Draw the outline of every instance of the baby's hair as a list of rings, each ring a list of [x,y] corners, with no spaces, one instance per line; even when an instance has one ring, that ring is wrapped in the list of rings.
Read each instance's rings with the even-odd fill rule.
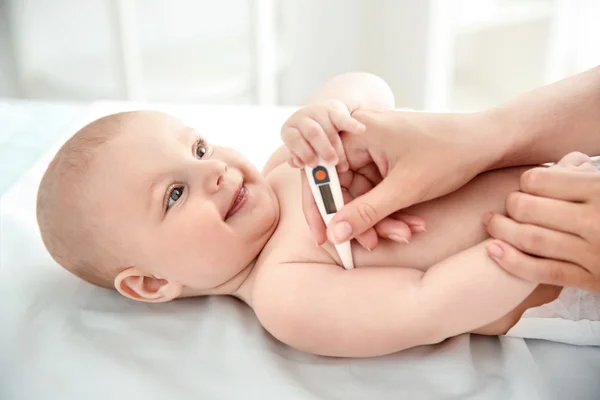
[[[99,234],[94,215],[85,209],[84,201],[86,197],[87,181],[90,165],[98,151],[106,144],[125,130],[128,122],[137,112],[133,111],[114,114],[97,119],[82,128],[63,144],[49,165],[43,176],[39,186],[37,198],[37,220],[43,242],[47,250],[55,261],[67,270],[86,281],[100,287],[113,288],[114,268],[115,259],[108,248],[108,244]]]

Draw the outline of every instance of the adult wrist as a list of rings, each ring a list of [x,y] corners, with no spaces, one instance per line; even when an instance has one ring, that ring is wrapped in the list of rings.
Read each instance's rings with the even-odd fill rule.
[[[470,133],[472,144],[470,149],[480,172],[482,172],[516,165],[520,165],[518,159],[520,150],[523,146],[522,137],[516,127],[510,127],[509,120],[505,118],[499,110],[495,109],[491,109],[467,115],[468,123],[467,129]]]

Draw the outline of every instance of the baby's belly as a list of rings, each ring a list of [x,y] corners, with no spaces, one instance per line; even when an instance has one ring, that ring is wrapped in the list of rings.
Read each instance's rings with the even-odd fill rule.
[[[401,244],[385,239],[380,239],[379,245],[371,253],[353,240],[352,249],[355,267],[384,266],[404,267],[425,270],[442,260],[485,240],[488,236],[482,224],[482,217],[488,210],[503,213],[505,198],[510,192],[518,189],[518,181],[523,169],[507,169],[481,175],[458,191],[447,196],[406,209],[405,212],[423,217],[426,222],[427,231],[413,236],[409,244]],[[329,243],[317,247],[306,224],[302,210],[299,174],[285,165],[274,180],[274,188],[279,198],[281,209],[280,224],[269,245],[279,262],[305,262],[342,264],[333,245]]]

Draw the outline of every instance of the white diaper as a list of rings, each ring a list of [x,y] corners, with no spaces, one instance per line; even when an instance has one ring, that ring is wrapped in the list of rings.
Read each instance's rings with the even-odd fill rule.
[[[517,324],[507,332],[506,336],[548,340],[578,345],[593,345],[600,346],[600,296],[577,289],[565,288],[557,299],[547,304],[527,310]]]

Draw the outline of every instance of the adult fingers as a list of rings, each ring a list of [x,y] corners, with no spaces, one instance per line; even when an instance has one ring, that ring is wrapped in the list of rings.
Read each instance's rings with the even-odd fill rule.
[[[542,258],[538,258],[525,254],[510,244],[500,240],[494,240],[486,246],[488,256],[494,260],[497,264],[509,273],[520,278],[531,282],[548,284],[566,287],[576,287],[592,291],[600,292],[600,279],[596,278],[588,271],[576,264],[552,259]]]
[[[551,229],[570,233],[578,236],[584,230],[588,223],[589,216],[585,205],[551,198],[535,196],[521,192],[511,192],[506,199],[506,209],[509,216],[513,219],[521,223],[536,225]]]
[[[409,214],[399,211],[390,215],[391,218],[405,222],[411,229],[412,232],[419,233],[426,231],[426,221],[421,217],[415,215]]]
[[[590,174],[577,171],[568,170],[564,168],[544,168],[540,167],[531,169],[521,175],[520,184],[520,190],[533,195],[568,201],[587,201],[600,193],[600,174]]]
[[[375,230],[380,237],[384,237],[398,243],[409,243],[412,237],[411,229],[408,224],[402,221],[387,217],[378,222],[375,226]]]
[[[549,258],[581,264],[584,264],[580,258],[587,253],[587,243],[579,237],[566,233],[528,224],[521,224],[511,219],[499,214],[493,214],[485,223],[486,229],[493,238],[502,240],[522,251],[540,257]]]
[[[385,115],[381,110],[362,109],[358,109],[353,111],[351,115],[353,118],[365,126],[367,130],[382,123],[381,118]]]
[[[420,217],[400,212],[396,212],[383,219],[375,225],[375,229],[380,237],[385,237],[400,243],[406,243],[410,241],[414,233],[421,233],[426,231],[426,225],[424,219]]]
[[[379,240],[378,233],[372,228],[367,230],[361,234],[357,235],[355,239],[362,247],[370,251],[377,247]],[[344,204],[346,204],[353,200],[353,196],[348,189],[342,186],[342,192]]]
[[[371,228],[356,236],[355,240],[364,248],[371,251],[378,246],[379,240],[378,234],[374,228]]]
[[[372,227],[378,222],[388,215],[402,208],[407,204],[406,193],[398,192],[398,187],[402,187],[401,183],[392,172],[384,180],[368,192],[356,198],[352,201],[344,206],[333,218],[328,228],[328,234],[332,243],[340,243],[350,239]]]
[[[359,134],[365,132],[365,126],[361,122],[357,120],[346,110],[333,110],[329,115],[338,132],[341,131],[345,131],[354,134]]]

